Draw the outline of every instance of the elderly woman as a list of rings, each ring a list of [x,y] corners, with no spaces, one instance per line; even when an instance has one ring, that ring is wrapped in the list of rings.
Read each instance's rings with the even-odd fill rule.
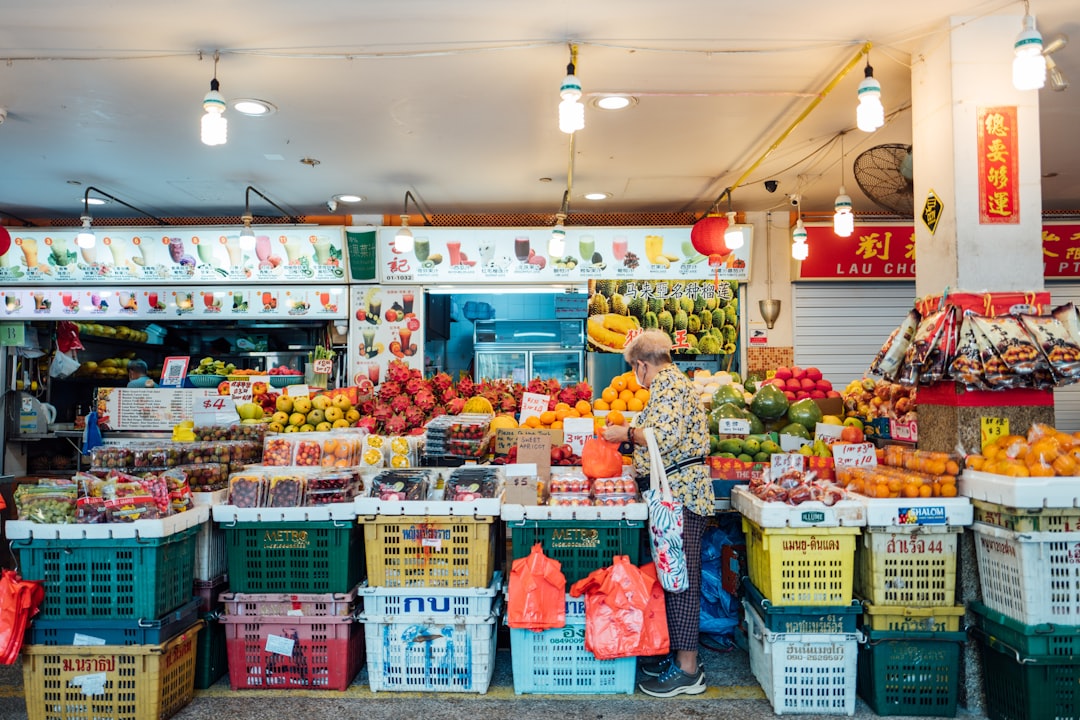
[[[633,448],[634,466],[639,477],[649,477],[650,461],[643,428],[653,428],[673,494],[684,506],[683,538],[688,574],[687,590],[678,594],[665,593],[666,609],[672,656],[643,659],[639,669],[650,678],[638,685],[642,692],[659,697],[702,693],[706,688],[703,668],[698,665],[698,646],[701,574],[701,542],[707,518],[716,511],[710,474],[704,459],[710,451],[707,418],[691,380],[672,363],[670,337],[661,330],[646,330],[627,343],[623,355],[641,386],[649,389],[649,401],[628,427],[609,425],[603,430],[603,438],[613,442],[629,442]]]

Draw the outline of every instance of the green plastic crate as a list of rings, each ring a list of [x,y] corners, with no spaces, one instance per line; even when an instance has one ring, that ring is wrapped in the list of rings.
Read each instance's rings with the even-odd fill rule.
[[[59,620],[124,620],[136,618],[159,618],[191,601],[197,533],[200,527],[196,526],[159,538],[112,538],[50,539],[34,538],[12,541],[12,548],[18,552],[22,577],[44,582],[45,595],[39,618]]]
[[[363,579],[365,570],[362,528],[353,521],[321,521],[241,522],[223,525],[227,543],[229,589],[234,592],[255,593],[347,593]]]
[[[639,564],[641,537],[644,522],[629,520],[607,521],[541,520],[524,520],[508,522],[511,538],[512,559],[527,557],[536,542],[542,543],[545,555],[559,561],[568,587],[596,570],[611,564],[615,555],[627,555],[633,564]]]
[[[1062,658],[1066,660],[1073,658],[1080,658],[1080,626],[1072,625],[1058,625],[1047,623],[1036,625],[1028,625],[987,607],[978,601],[970,601],[969,605],[976,627],[1006,646],[1014,648],[1023,656],[1041,656]]]
[[[875,714],[882,716],[925,716],[956,717],[961,648],[967,637],[966,632],[899,632],[864,630],[866,638],[858,652],[857,691]]]
[[[199,634],[196,645],[194,688],[198,690],[206,689],[212,686],[227,673],[227,649],[225,628],[223,624],[218,621],[217,613],[205,613],[201,615],[206,624],[204,630]]]
[[[979,641],[986,698],[986,713],[991,720],[1080,720],[1080,657],[1065,658],[1052,656],[1024,655],[1017,649],[987,634],[978,627],[972,627],[972,633]]]

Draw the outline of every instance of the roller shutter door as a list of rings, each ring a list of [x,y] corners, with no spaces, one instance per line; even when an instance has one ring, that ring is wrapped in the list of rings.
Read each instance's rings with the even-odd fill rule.
[[[1055,390],[1055,424],[1060,429],[1069,432],[1080,431],[1080,385],[1074,384]],[[1051,294],[1053,306],[1057,306],[1071,301],[1080,305],[1080,282],[1053,282],[1047,281],[1046,288]]]

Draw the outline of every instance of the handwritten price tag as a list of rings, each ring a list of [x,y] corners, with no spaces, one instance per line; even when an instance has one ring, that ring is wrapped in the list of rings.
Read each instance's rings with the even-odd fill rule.
[[[531,416],[538,416],[549,408],[550,397],[547,395],[525,392],[522,397],[520,416],[520,420],[523,421]]]
[[[529,463],[520,463],[518,464],[508,465],[503,468],[506,478],[506,487],[505,502],[511,504],[534,505],[538,504],[538,479],[536,473],[536,465]]]
[[[1001,437],[1009,434],[1010,425],[1008,418],[992,417],[985,416],[980,418],[981,436],[981,449],[985,449],[987,445],[995,441]]]
[[[875,448],[872,443],[855,443],[846,445],[837,445],[833,447],[834,464],[837,468],[856,467],[875,467],[877,463]]]
[[[286,385],[283,389],[285,395],[291,397],[309,396],[310,392],[308,386],[305,384]]]
[[[747,420],[731,418],[720,418],[718,424],[718,434],[748,435],[750,432],[750,422]]]
[[[798,453],[783,453],[770,455],[770,473],[773,478],[777,477],[787,471],[792,471],[803,472],[805,469],[805,456]]]
[[[815,428],[815,437],[824,441],[835,440],[839,440],[844,426],[818,422]]]
[[[215,396],[217,397],[203,399],[197,408],[205,411],[216,411],[225,410],[229,401],[229,397],[225,396]]]
[[[321,374],[330,374],[333,370],[333,359],[316,359],[313,363],[313,372]]]
[[[236,405],[252,402],[252,385],[251,381],[230,381],[229,385],[230,389],[230,395]]]
[[[594,427],[593,420],[589,418],[565,418],[563,427],[564,443],[570,446],[575,454],[581,455],[585,441],[594,436]]]

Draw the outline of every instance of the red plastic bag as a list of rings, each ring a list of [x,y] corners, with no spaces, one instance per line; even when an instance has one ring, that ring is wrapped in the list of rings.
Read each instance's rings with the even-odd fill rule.
[[[511,569],[507,594],[508,615],[507,620],[509,627],[537,631],[565,627],[566,581],[560,562],[544,555],[542,545],[536,542],[528,556],[513,561]]]
[[[616,477],[622,473],[622,457],[618,450],[619,446],[617,443],[612,443],[598,437],[592,437],[585,440],[581,455],[582,469],[585,475],[591,479]]]
[[[656,578],[655,569],[651,563],[644,568],[638,568],[631,564],[627,556],[616,556],[611,566],[594,571],[571,587],[570,594],[575,597],[585,594],[585,614],[586,620],[585,647],[601,660],[648,655],[665,654],[669,648],[663,590]]]
[[[40,581],[28,581],[20,579],[15,571],[5,569],[0,576],[0,664],[10,665],[15,662],[21,649],[26,628],[29,621],[37,612],[44,597],[44,588]]]

